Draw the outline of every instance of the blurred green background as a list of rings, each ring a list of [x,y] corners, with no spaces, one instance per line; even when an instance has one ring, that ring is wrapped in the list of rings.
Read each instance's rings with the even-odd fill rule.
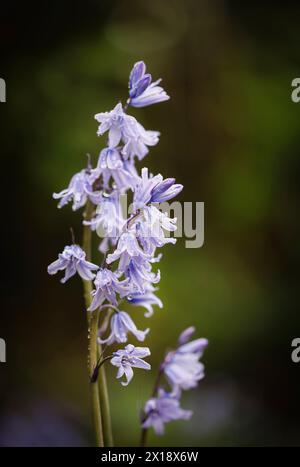
[[[96,137],[95,113],[111,109],[119,99],[126,100],[128,74],[134,62],[143,58],[155,78],[162,77],[164,87],[172,98],[169,102],[132,112],[146,128],[162,131],[161,141],[140,166],[147,165],[153,172],[174,177],[185,186],[180,201],[205,201],[205,245],[200,249],[185,249],[183,240],[164,249],[159,296],[165,304],[148,322],[140,309],[134,308],[132,315],[142,329],[151,326],[148,344],[152,350],[151,363],[155,369],[167,348],[175,344],[178,334],[187,326],[196,324],[198,336],[209,337],[210,345],[203,359],[206,366],[206,378],[196,390],[183,394],[182,407],[195,411],[191,421],[168,424],[164,438],[150,436],[151,445],[187,446],[300,445],[300,365],[291,362],[291,340],[300,335],[300,322],[298,301],[300,252],[299,237],[300,106],[291,101],[291,80],[300,75],[299,23],[300,5],[293,1],[279,4],[214,0],[114,1],[88,0],[80,3],[68,0],[3,5],[0,22],[1,76],[7,82],[7,104],[0,104],[0,116],[3,187],[2,215],[6,238],[2,243],[4,279],[2,283],[4,301],[0,316],[0,336],[7,341],[7,363],[0,366],[0,445],[67,446],[92,445],[87,372],[87,333],[81,281],[76,277],[63,287],[57,279],[47,276],[46,267],[70,240],[69,227],[73,226],[77,239],[81,237],[80,213],[73,213],[69,206],[58,212],[52,193],[66,187],[72,175],[85,165],[87,151],[96,159],[106,140]],[[116,445],[136,445],[139,436],[138,415],[150,392],[155,374],[138,371],[129,387],[124,389],[115,379],[115,369],[109,369],[109,384]]]

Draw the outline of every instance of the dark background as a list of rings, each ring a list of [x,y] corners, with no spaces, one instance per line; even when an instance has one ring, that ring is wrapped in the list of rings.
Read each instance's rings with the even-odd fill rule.
[[[145,127],[162,131],[160,144],[152,149],[145,163],[153,172],[175,177],[185,186],[180,201],[205,201],[205,246],[199,250],[185,249],[182,241],[164,251],[160,292],[165,307],[147,322],[138,308],[132,313],[141,328],[152,325],[148,343],[152,350],[151,365],[157,365],[167,347],[172,346],[183,328],[195,323],[199,335],[209,337],[210,345],[205,355],[206,378],[196,390],[184,394],[182,405],[195,411],[191,422],[178,422],[168,425],[165,438],[150,437],[153,445],[300,445],[300,365],[291,362],[291,340],[300,335],[300,322],[298,300],[300,251],[299,246],[300,106],[291,101],[291,80],[300,75],[300,3],[176,0],[142,2],[88,0],[84,2],[48,1],[1,4],[0,29],[0,75],[7,83],[7,102],[0,105],[2,172],[2,223],[5,234],[2,244],[3,297],[0,318],[0,336],[7,341],[7,364],[0,364],[0,445],[25,446],[92,445],[86,365],[87,334],[81,283],[77,277],[64,286],[47,274],[46,267],[70,241],[69,227],[73,225],[77,239],[81,237],[80,213],[72,213],[70,205],[59,212],[51,195],[65,187],[72,175],[85,165],[85,153],[90,152],[95,160],[105,140],[96,137],[95,113],[111,109],[119,99],[126,99],[128,73],[134,62],[143,58],[154,77],[163,77],[165,87],[172,99],[166,103],[132,112]],[[128,388],[123,388],[115,379],[115,371],[108,371],[115,438],[118,445],[136,445],[139,434],[138,413],[150,393],[154,374],[138,372]]]

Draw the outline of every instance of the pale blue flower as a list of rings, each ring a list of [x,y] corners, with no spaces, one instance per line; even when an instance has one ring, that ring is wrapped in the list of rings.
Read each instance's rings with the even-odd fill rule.
[[[164,427],[165,423],[176,420],[187,420],[191,418],[193,412],[189,410],[185,410],[180,407],[180,403],[178,397],[173,393],[166,393],[163,389],[159,389],[158,396],[152,398],[147,401],[144,408],[143,413],[142,428],[148,428],[153,427],[156,433],[156,434],[160,435],[164,434]]]
[[[169,97],[162,87],[158,86],[161,80],[160,79],[152,83],[151,84],[152,78],[151,74],[146,74],[146,67],[144,62],[140,61],[135,64],[130,74],[129,83],[129,95],[128,104],[134,107],[142,107],[165,101],[169,99]]]
[[[95,115],[95,119],[100,123],[97,134],[102,135],[108,130],[108,145],[111,149],[117,147],[122,140],[124,146],[121,152],[125,159],[131,159],[136,156],[141,160],[148,152],[148,146],[153,146],[157,144],[159,140],[159,132],[147,130],[132,116],[126,114],[123,109],[121,103],[118,103],[112,111],[100,113]]]
[[[100,153],[100,154],[97,166],[102,170],[115,170],[122,169],[123,167],[123,161],[119,152],[115,147],[108,147],[103,149]]]
[[[133,201],[134,209],[139,209],[143,207],[149,203],[151,199],[152,195],[153,188],[163,181],[163,177],[159,174],[154,177],[151,173],[149,177],[148,168],[144,167],[141,172],[141,176],[138,181],[138,182],[134,188],[134,197]]]
[[[103,194],[102,195],[96,210],[96,215],[89,221],[83,221],[83,225],[89,225],[92,231],[97,230],[98,236],[103,236],[104,235],[111,238],[115,238],[119,237],[126,222],[126,220],[123,215],[121,206],[120,202],[120,198],[117,192],[113,192],[109,195]]]
[[[54,199],[60,199],[58,206],[58,208],[62,208],[65,205],[71,201],[73,201],[73,205],[72,208],[74,211],[84,206],[89,198],[96,205],[99,201],[101,194],[99,191],[94,191],[93,185],[100,175],[99,169],[84,169],[78,173],[73,176],[67,189],[65,189],[58,193],[54,193],[53,196]]]
[[[130,333],[134,335],[140,342],[143,342],[145,338],[149,331],[149,327],[144,331],[138,330],[135,324],[129,315],[129,314],[123,311],[116,311],[111,318],[110,323],[111,332],[107,338],[103,339],[101,335],[98,339],[99,343],[104,344],[110,345],[115,342],[119,343],[123,343],[127,342],[127,335]]]
[[[173,178],[167,178],[153,188],[150,201],[152,203],[162,203],[171,199],[178,195],[182,190],[183,189],[183,185],[179,184],[175,184],[175,179]]]
[[[128,86],[129,88],[129,92],[130,98],[141,94],[147,87],[151,82],[151,74],[146,74],[146,66],[143,60],[135,63],[130,73]]]
[[[129,284],[131,292],[145,293],[145,291],[149,283],[157,284],[160,280],[160,272],[158,269],[157,273],[152,272],[152,268],[151,263],[140,258],[135,258],[133,257],[130,261],[125,271],[125,276],[129,278]]]
[[[102,136],[105,132],[109,131],[108,139],[109,147],[116,147],[120,143],[122,136],[122,132],[126,123],[126,119],[127,115],[124,113],[123,108],[121,103],[118,103],[114,108],[114,109],[108,112],[102,112],[95,115],[95,118],[100,124],[97,132],[98,136]]]
[[[65,283],[66,281],[77,273],[85,280],[92,280],[95,276],[95,274],[91,272],[99,268],[97,265],[85,260],[87,254],[82,250],[80,246],[76,245],[69,245],[71,246],[66,246],[61,254],[59,254],[58,259],[52,263],[48,267],[48,273],[52,275],[56,274],[59,270],[65,270],[65,275],[63,279],[61,279],[61,283]]]
[[[157,131],[149,130],[145,130],[143,126],[132,117],[129,117],[134,120],[129,121],[124,129],[123,136],[124,146],[122,150],[122,153],[125,159],[129,159],[133,160],[136,155],[140,161],[147,155],[149,151],[148,146],[155,146],[158,142],[160,133]]]
[[[94,279],[95,288],[92,292],[93,301],[87,311],[93,311],[100,307],[106,299],[107,301],[117,307],[117,293],[122,297],[126,296],[128,293],[128,280],[120,281],[115,273],[105,268],[101,268],[97,273],[95,280]]]
[[[166,356],[162,366],[165,375],[171,385],[175,389],[187,390],[196,387],[199,381],[204,378],[204,365],[198,360],[202,357],[204,350],[208,344],[207,339],[201,338],[179,346],[175,351],[170,351]],[[181,334],[180,338],[184,340],[188,337],[185,334]],[[190,328],[184,332],[190,336],[191,336]]]
[[[135,235],[133,231],[126,231],[121,234],[118,242],[116,250],[111,254],[108,255],[106,261],[108,265],[119,259],[119,263],[118,268],[119,271],[125,271],[129,264],[131,259],[134,258],[138,260],[147,261],[151,259],[151,255],[145,253],[139,244]]]
[[[133,368],[138,368],[148,370],[152,369],[151,368],[150,364],[144,361],[143,359],[151,354],[149,348],[145,347],[136,347],[129,343],[124,349],[120,349],[113,353],[113,357],[110,361],[112,365],[118,367],[117,377],[119,380],[124,374],[126,378],[126,382],[122,381],[121,383],[123,386],[127,386],[133,377]]]
[[[194,333],[195,332],[195,328],[194,326],[190,326],[181,333],[178,340],[179,345],[181,345],[185,344],[189,341],[191,337]]]
[[[153,309],[154,304],[160,308],[163,308],[163,303],[154,293],[157,289],[151,284],[147,284],[146,289],[144,294],[138,293],[132,293],[129,295],[127,297],[128,302],[133,305],[142,307],[146,309],[145,317],[149,317],[153,315],[154,312]]]
[[[168,233],[177,230],[176,222],[177,224],[177,218],[171,218],[166,214],[157,209],[154,205],[144,207],[143,212],[143,216],[136,219],[136,234],[139,241],[145,252],[154,256],[156,248],[160,248],[169,243],[174,244],[176,243],[176,238],[170,237]]]
[[[117,148],[111,148],[107,147],[101,151],[98,162],[97,168],[101,170],[102,175],[103,179],[103,186],[105,190],[110,188],[109,184],[111,177],[115,183],[117,188],[121,191],[125,191],[130,188],[133,188],[138,181],[139,177],[135,168],[133,164],[129,163],[127,160],[123,160],[123,156],[122,156]]]
[[[142,175],[137,185],[134,190],[134,208],[137,209],[141,208],[149,203],[161,203],[169,200],[176,196],[184,187],[180,184],[175,184],[175,178],[169,178],[164,180],[161,174],[154,176],[152,174],[148,175],[148,169],[143,167],[142,171]]]

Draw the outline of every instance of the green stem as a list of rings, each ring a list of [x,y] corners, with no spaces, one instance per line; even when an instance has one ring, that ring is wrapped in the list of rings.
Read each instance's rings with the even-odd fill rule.
[[[140,447],[145,447],[147,443],[147,441],[148,429],[144,428],[143,428],[141,432]]]
[[[91,379],[98,359],[97,350],[98,319],[98,312],[87,312],[89,346],[89,353],[88,357],[89,365],[89,374]],[[90,382],[90,390],[93,422],[96,438],[96,443],[97,447],[103,447],[104,445],[101,411],[101,408],[98,388],[96,383]],[[92,232],[88,226],[84,226],[83,235],[83,250],[85,251],[87,260],[91,262],[92,236]],[[92,281],[83,281],[85,304],[88,309],[91,303]],[[85,219],[90,219],[92,212],[92,204],[88,202],[84,215]]]
[[[111,420],[109,400],[107,386],[105,367],[105,365],[101,365],[101,367],[99,371],[98,384],[102,410],[102,420],[104,436],[104,442],[106,447],[113,447],[113,440]],[[102,352],[100,344],[98,350],[100,356]]]
[[[90,382],[90,388],[92,404],[92,411],[97,447],[104,447],[104,441],[102,421],[100,399],[99,394],[98,387],[96,382]],[[97,348],[98,326],[98,311],[93,311],[95,312],[89,313],[89,343],[89,373],[91,378],[94,372],[98,359]]]
[[[98,383],[101,402],[103,402],[102,409],[102,420],[104,431],[104,436],[105,446],[112,447],[113,445],[113,439],[111,419],[110,408],[107,386],[105,365],[101,365],[99,372]],[[105,305],[100,309],[100,313],[104,308],[108,308],[106,314],[105,319],[109,319],[112,311],[112,308],[109,307],[109,305]],[[98,344],[98,358],[102,357],[103,350],[101,344]]]
[[[113,446],[112,432],[110,411],[105,369],[103,365],[102,365],[99,372],[98,383],[91,383],[94,425],[95,427],[97,438],[101,440],[100,446]],[[90,377],[92,376],[98,361],[99,356],[102,352],[101,346],[97,344],[98,330],[98,324],[99,312],[88,312],[88,322],[90,337],[89,363]],[[92,258],[92,233],[89,226],[84,226],[83,233],[83,248],[86,253],[86,257],[89,262]],[[84,289],[85,301],[87,308],[90,306],[91,301],[92,281],[84,281]],[[88,200],[84,216],[87,221],[91,219],[93,211],[93,204]],[[95,410],[98,410],[98,416],[95,415]]]

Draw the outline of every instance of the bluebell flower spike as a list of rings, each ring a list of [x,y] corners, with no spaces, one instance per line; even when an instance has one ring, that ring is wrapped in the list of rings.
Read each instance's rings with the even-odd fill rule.
[[[162,211],[159,205],[175,198],[184,188],[172,177],[163,178],[161,174],[151,174],[147,167],[137,168],[136,164],[147,156],[149,149],[159,143],[160,133],[155,130],[148,130],[134,117],[127,113],[129,107],[143,107],[166,101],[170,98],[160,84],[161,79],[154,81],[142,60],[134,64],[129,77],[129,96],[125,107],[119,101],[111,111],[96,113],[95,118],[98,123],[97,136],[107,136],[107,144],[100,152],[97,164],[93,169],[90,156],[87,166],[73,176],[67,188],[52,196],[59,201],[58,207],[62,208],[70,203],[74,212],[86,206],[83,222],[85,232],[94,231],[102,238],[98,249],[104,255],[99,266],[87,260],[86,252],[91,251],[91,243],[85,246],[86,251],[74,243],[65,247],[56,260],[48,266],[48,272],[52,275],[64,270],[63,284],[77,272],[85,282],[86,302],[90,323],[97,324],[91,333],[93,340],[90,374],[91,382],[96,383],[101,364],[108,359],[117,369],[117,376],[123,386],[127,386],[133,378],[134,369],[151,370],[150,364],[145,360],[150,354],[149,347],[136,347],[127,341],[132,338],[140,342],[145,342],[150,328],[140,330],[129,312],[119,308],[123,302],[145,310],[144,315],[148,318],[153,315],[154,307],[162,308],[163,304],[156,294],[161,277],[157,264],[162,258],[161,248],[168,244],[176,244],[176,239],[173,234],[177,228],[177,219]],[[169,352],[160,366],[159,379],[164,378],[168,388],[156,385],[154,393],[145,405],[142,426],[143,430],[153,427],[157,434],[163,434],[165,424],[173,420],[190,419],[192,412],[181,407],[181,398],[183,391],[194,388],[204,376],[204,366],[200,360],[207,345],[207,339],[190,340],[195,330],[191,325],[180,335],[177,348]],[[117,349],[110,357],[103,357],[97,362],[97,338],[99,345],[127,344],[125,348]],[[128,216],[123,212],[121,200],[125,193],[132,197],[132,211]],[[93,405],[97,406],[96,396]],[[100,325],[97,329],[99,316]]]

